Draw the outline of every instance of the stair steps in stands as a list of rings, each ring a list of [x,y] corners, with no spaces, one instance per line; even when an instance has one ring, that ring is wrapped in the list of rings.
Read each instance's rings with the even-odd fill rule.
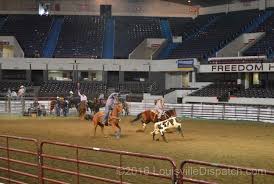
[[[58,41],[59,35],[61,31],[64,20],[63,16],[58,18],[55,18],[53,21],[52,26],[49,33],[44,45],[43,50],[43,57],[48,58],[52,58]]]
[[[114,55],[114,44],[115,26],[115,22],[114,18],[108,18],[106,21],[105,32],[104,32],[103,49],[103,58],[106,59],[113,59]]]
[[[168,42],[172,42],[172,33],[168,20],[161,20],[160,23],[161,28],[161,32],[162,36],[168,40]]]
[[[1,30],[5,23],[7,19],[8,18],[2,17],[4,18],[0,18],[0,30]]]

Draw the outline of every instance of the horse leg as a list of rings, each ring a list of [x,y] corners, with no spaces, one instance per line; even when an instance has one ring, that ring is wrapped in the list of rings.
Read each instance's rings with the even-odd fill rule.
[[[184,137],[183,132],[181,126],[180,126],[177,128],[179,133],[180,133],[181,137]]]
[[[95,124],[94,133],[94,138],[96,136],[96,132],[98,125],[98,123]]]
[[[121,128],[117,122],[116,126],[118,129],[118,138],[122,137],[121,136]]]
[[[143,130],[143,132],[145,132],[147,124],[146,122],[142,120]]]
[[[101,133],[103,134],[104,138],[108,138],[107,137],[104,132],[104,125],[100,125],[101,129]]]

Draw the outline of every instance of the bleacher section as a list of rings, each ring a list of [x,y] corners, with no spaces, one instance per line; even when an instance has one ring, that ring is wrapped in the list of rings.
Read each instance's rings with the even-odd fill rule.
[[[231,12],[227,14],[218,14],[216,19],[209,24],[206,28],[200,30],[196,35],[191,38],[186,40],[175,49],[169,57],[170,58],[193,58],[191,57],[200,58],[207,58],[215,54],[215,52],[222,48],[227,44],[238,36],[245,31],[252,22],[254,18],[259,15],[259,11],[251,11]]]
[[[264,55],[269,56],[273,53],[274,45],[274,15],[272,14],[265,22],[254,31],[252,32],[264,32],[266,33],[264,37],[258,42],[247,50],[244,54],[246,56],[251,56]]]
[[[60,35],[58,41],[54,55],[54,57],[59,58],[73,58],[71,57],[80,58],[102,58],[102,53],[103,41],[105,25],[105,20],[103,17],[95,16],[65,16],[64,21]]]
[[[27,88],[26,95],[27,95],[29,91],[29,87],[33,86],[32,85],[29,81],[13,80],[3,80],[1,81],[0,82],[0,96],[3,97],[7,95],[8,89],[12,90],[10,91],[15,91],[17,93],[21,85],[25,86]]]
[[[77,84],[76,82],[66,81],[47,81],[49,82],[44,82],[41,86],[39,93],[39,96],[42,97],[52,97],[61,96],[66,97],[69,95],[69,91],[73,91],[77,96]],[[80,92],[84,94],[88,97],[90,98],[96,96],[97,96],[101,93],[106,93],[106,89],[107,89],[105,84],[101,82],[81,82],[80,85]]]
[[[189,96],[194,96],[215,97],[221,97],[226,96],[235,97],[256,98],[274,98],[274,91],[273,84],[263,85],[253,85],[248,88],[249,89],[244,89],[243,85],[237,85],[236,82],[221,82],[217,83],[211,84],[190,94]]]
[[[161,33],[160,24],[160,20],[159,18],[151,17],[137,17],[131,16],[133,17],[115,17],[115,50],[114,57],[117,58],[128,58],[129,53],[131,53],[144,39],[149,38],[162,38]]]
[[[6,20],[4,24],[0,30],[0,36],[15,36],[15,37],[24,51],[25,53],[25,57],[34,57],[35,52],[40,54],[38,55],[42,55],[42,50],[43,44],[47,36],[47,34],[51,26],[52,19],[53,18],[49,16],[29,15],[9,15]]]
[[[237,93],[235,93],[231,95],[239,97],[254,98],[274,98],[274,89],[272,88],[268,88],[267,86],[267,88],[257,85],[259,86],[253,86],[245,90],[243,89],[236,92]]]
[[[226,82],[224,83],[217,83],[211,84],[205,87],[190,94],[189,96],[198,96],[215,97],[219,97],[225,95],[229,93],[231,93],[231,94],[239,88],[235,82]]]
[[[140,93],[138,94],[145,93],[152,93],[158,90],[158,86],[156,82],[127,82],[125,83],[121,83],[116,86],[116,90],[121,91],[133,93]]]

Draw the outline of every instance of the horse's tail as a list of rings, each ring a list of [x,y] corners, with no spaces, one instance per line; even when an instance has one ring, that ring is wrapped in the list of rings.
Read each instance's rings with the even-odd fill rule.
[[[135,119],[131,120],[131,122],[134,122],[140,119],[142,115],[142,113],[139,113],[136,117]]]

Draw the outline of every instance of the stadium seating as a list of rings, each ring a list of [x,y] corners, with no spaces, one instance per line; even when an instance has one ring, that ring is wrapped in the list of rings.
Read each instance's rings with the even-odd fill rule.
[[[217,83],[211,84],[205,87],[190,94],[189,96],[198,96],[215,97],[219,97],[228,94],[228,93],[233,94],[234,94],[234,92],[238,90],[239,86],[234,82],[223,82],[221,83]]]
[[[29,81],[13,80],[4,80],[0,81],[0,95],[1,97],[6,96],[6,95],[8,91],[9,88],[12,91],[18,92],[19,89],[21,85],[25,86],[27,89],[26,93],[28,92],[28,88],[32,86],[32,85]]]
[[[242,33],[251,23],[255,17],[259,15],[259,11],[252,10],[252,11],[231,12],[227,14],[218,14],[213,16],[217,16],[216,21],[212,21],[210,25],[205,28],[201,30],[194,36],[192,38],[185,41],[176,48],[171,54],[168,58],[193,58],[191,57],[198,58],[207,58],[215,54],[215,52],[223,47]]]
[[[95,16],[65,16],[64,21],[60,35],[58,41],[54,55],[54,57],[59,58],[72,58],[70,57],[79,58],[102,58],[102,49],[104,33],[105,24],[105,20],[103,17]]]
[[[47,81],[49,82],[44,82],[41,86],[39,93],[39,96],[44,97],[52,97],[61,96],[66,97],[69,95],[69,91],[73,91],[77,96],[77,84],[76,82],[68,81]],[[101,93],[106,93],[106,86],[104,83],[100,82],[81,82],[80,85],[80,92],[84,94],[88,97],[90,98],[96,96],[97,96]]]
[[[129,53],[131,53],[144,39],[149,38],[162,38],[161,33],[160,23],[160,19],[159,18],[151,17],[137,17],[131,16],[133,17],[115,17],[115,50],[114,57],[117,58],[128,58]]]
[[[251,56],[264,55],[268,56],[273,53],[274,45],[274,15],[272,15],[261,25],[254,31],[252,32],[265,32],[266,34],[264,37],[246,51],[244,53],[245,56]]]
[[[116,90],[121,91],[132,93],[138,93],[140,94],[150,92],[154,92],[158,90],[158,84],[155,82],[124,82],[126,83],[121,83],[116,86]]]
[[[2,29],[0,29],[0,35],[3,36],[15,36],[15,37],[19,43],[25,53],[25,57],[34,57],[35,53],[39,53],[40,57],[42,54],[42,48],[50,28],[51,27],[52,17],[48,16],[30,15],[9,15],[6,20],[4,24],[2,25]]]

